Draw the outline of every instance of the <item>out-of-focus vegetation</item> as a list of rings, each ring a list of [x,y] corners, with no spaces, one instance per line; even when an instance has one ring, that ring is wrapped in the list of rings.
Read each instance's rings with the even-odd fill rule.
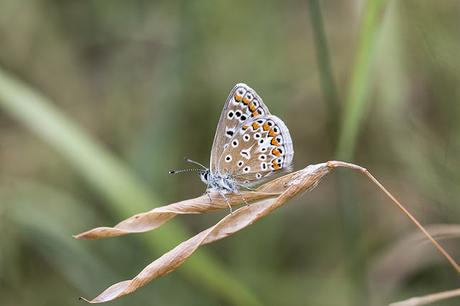
[[[169,169],[184,167],[184,155],[207,164],[215,127],[226,96],[236,82],[245,82],[257,90],[273,113],[279,115],[289,126],[294,143],[296,168],[341,157],[370,169],[424,224],[460,223],[460,35],[460,2],[455,0],[351,1],[23,1],[5,0],[0,3],[0,305],[76,305],[78,295],[93,296],[108,285],[136,274],[140,269],[181,240],[209,226],[225,213],[182,217],[156,232],[98,242],[73,241],[71,235],[94,226],[112,225],[131,214],[171,202],[200,195],[206,187],[194,175],[168,176]],[[410,238],[416,228],[367,180],[354,174],[343,177],[331,174],[318,188],[236,235],[204,248],[176,271],[113,305],[380,305],[417,295],[452,289],[460,285],[457,274],[431,246]],[[441,241],[455,258],[460,258],[460,251],[454,239]],[[457,299],[436,304],[457,305]]]

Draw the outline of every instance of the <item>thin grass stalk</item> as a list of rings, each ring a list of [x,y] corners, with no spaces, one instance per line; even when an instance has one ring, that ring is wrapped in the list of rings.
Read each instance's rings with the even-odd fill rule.
[[[438,250],[449,262],[456,271],[460,274],[460,267],[457,263],[448,253],[428,232],[412,214],[391,194],[371,173],[366,169],[362,167],[352,164],[344,162],[337,161],[333,161],[328,163],[333,166],[330,167],[343,167],[359,171],[366,175],[371,181],[389,197],[392,201],[418,228],[425,236],[428,240],[432,242],[433,244]]]
[[[330,61],[329,50],[325,33],[320,3],[319,0],[309,0],[309,8],[311,24],[314,38],[314,45],[316,49],[316,55],[320,78],[320,84],[324,98],[328,108],[328,119],[329,139],[337,140],[339,116],[339,106],[337,96],[337,92]]]
[[[0,68],[0,107],[17,120],[23,124],[62,155],[77,172],[88,181],[90,186],[106,198],[105,204],[119,217],[132,214],[136,211],[146,210],[160,203],[154,195],[131,171],[93,139],[74,122],[57,109],[51,100],[12,76]],[[239,305],[262,305],[249,289],[238,281],[213,257],[205,252],[200,252],[181,270],[197,284],[225,298],[229,303]],[[153,254],[159,255],[169,249],[171,245],[185,239],[187,235],[185,229],[177,223],[171,223],[161,236],[157,235],[143,241]]]
[[[388,305],[390,306],[418,306],[430,304],[444,300],[460,296],[460,289],[455,289],[453,290],[445,291],[427,295],[426,296],[416,297],[411,298],[403,301],[395,302]]]

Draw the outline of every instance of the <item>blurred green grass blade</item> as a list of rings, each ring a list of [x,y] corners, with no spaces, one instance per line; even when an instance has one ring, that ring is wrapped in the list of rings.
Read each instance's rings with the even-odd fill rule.
[[[89,182],[92,187],[106,197],[109,208],[121,218],[150,209],[159,202],[144,184],[131,173],[121,162],[102,147],[69,118],[56,109],[50,100],[33,89],[24,84],[0,68],[0,106],[12,116],[25,125],[55,149]],[[233,304],[242,305],[261,305],[258,299],[242,284],[235,279],[211,256],[201,250],[195,255],[179,270],[184,272],[200,285],[224,297]],[[163,228],[160,235],[154,235],[144,241],[152,252],[152,254],[159,255],[186,238],[186,232],[178,223],[174,222]]]
[[[377,42],[382,23],[384,10],[386,6],[387,0],[368,0],[364,7],[358,40],[351,72],[351,77],[343,110],[344,114],[340,127],[336,158],[340,160],[351,161],[353,160],[359,129],[366,106],[370,102],[367,97],[372,81],[371,73],[375,57]],[[350,282],[350,302],[354,305],[368,305],[367,289],[365,284],[366,258],[360,236],[361,234],[358,205],[352,182],[348,173],[340,173],[338,182],[339,196],[339,207],[344,229],[344,243],[347,256],[347,266]]]
[[[0,105],[10,114],[58,151],[83,177],[89,181],[90,185],[101,193],[109,200],[112,209],[116,209],[117,213],[124,215],[147,208],[158,202],[142,183],[133,176],[129,172],[117,159],[106,151],[93,140],[81,129],[67,118],[53,106],[52,102],[42,95],[9,76],[4,71],[0,70]]]
[[[75,243],[71,233],[79,227],[88,226],[89,220],[94,221],[94,216],[85,210],[85,206],[68,195],[60,193],[46,186],[28,182],[19,182],[15,181],[13,189],[6,187],[0,187],[0,202],[2,203],[3,217],[13,222],[24,233],[23,237],[53,266],[76,288],[87,294],[91,294],[94,287],[86,280],[90,279],[99,284],[115,277],[121,277],[112,271],[105,262],[89,251],[87,245]],[[87,271],[81,267],[88,267]]]
[[[363,15],[354,62],[352,67],[351,78],[344,107],[344,117],[341,126],[336,156],[340,160],[352,161],[359,129],[365,109],[366,103],[371,102],[367,100],[367,94],[372,81],[371,72],[375,56],[375,50],[382,22],[384,10],[386,6],[387,0],[368,0],[364,9]]]
[[[316,51],[316,54],[320,77],[320,84],[322,89],[323,95],[328,107],[328,126],[330,135],[330,139],[337,140],[337,133],[339,118],[339,106],[337,96],[337,91],[333,75],[330,61],[329,50],[325,33],[320,3],[319,0],[309,0],[309,6],[310,18],[313,32]]]

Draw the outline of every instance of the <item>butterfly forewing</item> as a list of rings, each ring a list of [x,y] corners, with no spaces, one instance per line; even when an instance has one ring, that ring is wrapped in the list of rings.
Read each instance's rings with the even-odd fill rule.
[[[254,118],[269,115],[269,111],[262,100],[252,88],[243,83],[238,83],[231,91],[226,101],[218,123],[211,152],[210,163],[210,170],[212,173],[218,170],[219,159],[222,155],[225,148],[229,147],[230,141],[236,136],[238,128],[243,122],[252,120]]]
[[[233,136],[227,144],[224,144],[224,148],[217,164],[217,169],[219,173],[226,174],[230,174],[238,185],[247,186],[263,180],[268,177],[281,170],[288,168],[292,161],[293,153],[292,141],[288,129],[281,119],[272,115],[265,115],[248,119],[237,127]]]

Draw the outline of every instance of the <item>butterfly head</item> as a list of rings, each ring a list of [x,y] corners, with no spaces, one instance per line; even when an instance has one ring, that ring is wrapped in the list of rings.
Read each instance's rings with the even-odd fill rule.
[[[214,173],[210,170],[206,169],[199,172],[200,179],[207,185],[207,191],[216,191],[222,194],[231,193],[236,193],[239,189],[234,177],[229,173]]]
[[[198,173],[200,178],[203,183],[207,184],[209,183],[210,175],[210,170],[208,169],[204,169],[206,170],[200,170]]]

